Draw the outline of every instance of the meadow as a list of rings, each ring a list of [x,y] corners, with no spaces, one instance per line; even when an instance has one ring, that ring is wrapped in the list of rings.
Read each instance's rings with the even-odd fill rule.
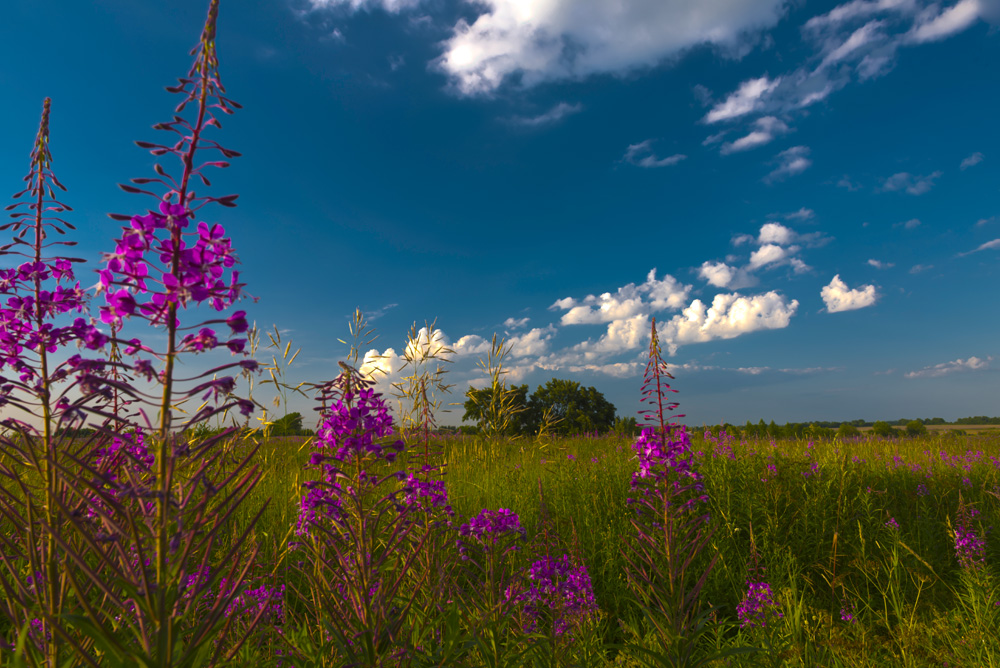
[[[393,386],[401,407],[394,414],[357,363],[370,333],[359,310],[350,330],[355,339],[337,377],[307,387],[319,408],[319,425],[310,439],[271,438],[268,431],[245,428],[263,405],[252,395],[270,383],[281,399],[304,387],[285,384],[282,369],[294,359],[275,332],[272,364],[260,364],[260,335],[236,305],[245,297],[232,240],[220,224],[196,221],[205,205],[235,206],[236,195],[196,197],[190,186],[240,154],[205,136],[221,127],[216,117],[239,109],[220,82],[215,40],[219,0],[211,0],[193,66],[169,91],[182,97],[172,121],[154,125],[175,143],[135,142],[158,158],[177,158],[182,168],[176,178],[156,161],[154,178],[135,178],[121,189],[156,200],[142,215],[110,214],[125,226],[99,265],[96,296],[80,286],[79,259],[62,254],[72,238],[71,207],[56,199],[49,131],[51,100],[45,99],[23,191],[15,193],[0,277],[0,656],[3,665],[40,667],[365,666],[853,666],[998,665],[998,543],[990,536],[998,516],[998,437],[995,432],[816,440],[747,440],[678,426],[668,371],[652,319],[647,367],[637,392],[647,406],[639,436],[551,437],[552,413],[534,438],[510,438],[513,390],[504,382],[505,343],[495,337],[482,366],[489,390],[481,395],[481,436],[434,436],[435,416],[447,392],[441,363],[451,351],[431,345],[433,325],[412,332],[404,354],[409,374]],[[229,354],[208,371],[182,362],[214,351]]]

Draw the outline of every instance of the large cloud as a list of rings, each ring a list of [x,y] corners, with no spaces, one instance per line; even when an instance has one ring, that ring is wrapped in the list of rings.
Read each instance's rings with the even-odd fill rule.
[[[837,274],[830,283],[822,288],[821,295],[828,312],[832,313],[859,309],[873,305],[877,298],[875,285],[866,285],[856,289],[849,289],[846,283]]]
[[[735,293],[715,295],[710,307],[696,299],[680,314],[667,321],[659,331],[660,338],[667,346],[670,354],[674,354],[680,345],[717,339],[731,339],[750,332],[787,327],[799,304],[797,300],[788,300],[773,290],[767,293],[746,297]]]
[[[462,18],[454,27],[453,35],[443,43],[444,52],[434,63],[448,75],[455,89],[465,95],[490,94],[506,80],[515,78],[525,87],[545,81],[582,78],[592,74],[625,72],[636,68],[656,65],[690,47],[706,43],[730,47],[738,45],[749,32],[775,25],[784,12],[785,0],[704,0],[694,3],[652,0],[540,0],[481,0],[475,4],[486,9],[471,24]]]
[[[656,278],[656,268],[647,273],[647,280],[639,285],[631,283],[618,289],[616,293],[604,293],[598,296],[590,295],[580,301],[570,298],[560,299],[551,306],[549,310],[568,310],[561,318],[561,325],[594,324],[626,319],[641,313],[655,312],[670,309],[680,309],[686,302],[692,286],[684,285],[671,275],[665,275],[661,281]]]

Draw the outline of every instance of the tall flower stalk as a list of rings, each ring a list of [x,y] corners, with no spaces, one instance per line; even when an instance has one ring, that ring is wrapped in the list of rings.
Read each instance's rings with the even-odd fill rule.
[[[81,649],[89,645],[85,639],[73,638],[59,620],[66,610],[65,555],[53,533],[64,523],[67,498],[63,471],[72,453],[89,445],[84,439],[72,440],[73,431],[81,425],[79,404],[99,397],[71,400],[70,363],[54,364],[51,355],[72,342],[94,350],[108,341],[86,318],[80,317],[65,325],[65,315],[85,312],[88,299],[74,276],[73,265],[83,260],[62,256],[50,256],[52,246],[75,246],[75,241],[50,241],[51,232],[64,235],[75,227],[57,215],[73,209],[55,199],[54,188],[66,190],[53,173],[49,126],[51,99],[45,99],[24,189],[14,195],[14,200],[28,194],[30,199],[6,207],[14,220],[0,228],[14,233],[13,242],[0,248],[0,254],[25,259],[18,266],[0,270],[0,294],[7,298],[0,306],[0,371],[16,374],[16,379],[0,374],[0,403],[7,417],[0,422],[7,433],[0,440],[0,475],[14,482],[13,489],[0,486],[0,513],[23,540],[15,544],[5,535],[0,550],[3,572],[0,579],[5,595],[4,614],[16,627],[34,626],[33,648],[41,651],[39,663],[54,667],[64,659],[63,647],[70,643]],[[26,566],[29,574],[25,581],[22,567]]]

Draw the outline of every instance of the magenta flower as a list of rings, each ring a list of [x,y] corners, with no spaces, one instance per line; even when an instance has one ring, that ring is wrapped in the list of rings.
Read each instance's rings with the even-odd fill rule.
[[[598,611],[590,578],[585,566],[573,567],[567,554],[559,560],[546,556],[532,564],[527,575],[528,587],[511,598],[522,605],[529,620],[525,631],[533,632],[544,616],[551,616],[555,635],[561,636]]]
[[[768,622],[784,616],[778,605],[773,599],[771,588],[769,584],[764,582],[753,583],[747,580],[748,590],[737,609],[741,628],[766,627]]]

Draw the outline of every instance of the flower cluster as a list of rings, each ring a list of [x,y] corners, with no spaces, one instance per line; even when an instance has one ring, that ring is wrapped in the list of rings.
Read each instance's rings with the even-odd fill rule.
[[[702,475],[693,468],[690,439],[684,427],[680,426],[672,430],[670,434],[659,434],[655,428],[646,427],[633,445],[638,457],[639,471],[633,472],[631,484],[633,490],[639,489],[644,493],[649,493],[648,485],[670,485],[676,494],[689,490],[697,492],[703,490]],[[707,495],[694,495],[684,502],[684,507],[691,510],[698,502],[707,502]]]
[[[284,619],[284,603],[285,585],[271,588],[263,584],[256,588],[245,590],[232,599],[225,612],[226,617],[234,616],[249,623],[260,614],[263,626],[280,626]],[[227,581],[224,577],[220,583],[220,592],[225,594],[228,586]]]
[[[117,241],[115,253],[105,254],[106,267],[98,272],[100,277],[98,289],[105,292],[106,305],[101,307],[101,320],[108,324],[121,324],[123,318],[139,314],[154,324],[167,324],[166,317],[170,304],[185,307],[190,302],[200,303],[208,300],[216,311],[221,311],[239,299],[242,287],[238,282],[239,271],[231,271],[228,284],[223,280],[225,272],[235,265],[236,259],[229,239],[221,226],[199,222],[194,232],[184,232],[193,214],[185,204],[171,202],[172,191],[158,204],[158,212],[151,211],[143,216],[134,216]],[[146,257],[154,254],[168,270],[160,269]],[[134,296],[148,293],[150,298],[140,303]],[[149,283],[159,284],[160,288],[151,290]]]
[[[741,628],[752,627],[767,627],[767,622],[775,618],[782,618],[783,614],[773,599],[771,588],[769,584],[764,582],[755,583],[748,581],[748,590],[737,609],[738,616]]]
[[[314,452],[310,461],[313,466],[330,459],[345,462],[357,459],[382,459],[391,463],[398,452],[403,451],[404,445],[400,439],[385,445],[379,441],[394,434],[392,418],[381,394],[371,389],[362,389],[355,395],[348,393],[328,408],[317,431],[316,442],[323,450]],[[330,456],[326,452],[335,453]]]
[[[502,538],[506,536],[518,536],[523,539],[526,535],[526,531],[520,524],[518,515],[511,510],[502,508],[497,510],[484,509],[477,515],[459,527],[459,535],[466,539],[470,539],[482,546],[493,546]],[[467,541],[460,538],[456,544],[463,559],[468,559],[468,548]]]
[[[443,481],[435,480],[422,480],[413,474],[409,474],[404,482],[403,493],[403,504],[406,509],[428,512],[434,509],[440,509],[450,518],[454,513],[448,499],[447,490]]]
[[[955,547],[956,555],[962,567],[971,570],[977,570],[985,564],[985,540],[979,537],[972,523],[974,519],[979,513],[978,509],[964,504],[960,506],[955,529]]]
[[[300,502],[300,512],[296,530],[297,535],[307,535],[311,526],[324,516],[336,522],[342,521],[344,514],[341,498],[343,494],[362,491],[342,487],[341,482],[344,478],[341,466],[349,462],[362,463],[383,460],[390,462],[405,448],[402,439],[385,444],[385,439],[394,435],[393,421],[381,394],[369,389],[362,389],[356,392],[348,391],[323,413],[314,443],[317,447],[310,456],[310,466],[322,468],[323,479],[304,483],[305,492]],[[377,479],[361,470],[356,482],[360,485],[374,485]]]
[[[584,565],[574,568],[566,554],[560,560],[546,556],[532,564],[528,573],[528,587],[511,598],[522,604],[528,620],[525,631],[533,632],[544,615],[551,615],[555,635],[561,636],[585,619],[598,611],[589,574]]]
[[[128,494],[130,484],[127,480],[126,467],[142,477],[151,473],[155,458],[146,445],[143,431],[137,428],[133,431],[116,435],[109,445],[94,449],[94,467],[101,478],[95,482],[95,487],[104,491],[114,499]],[[86,512],[89,518],[94,519],[100,516],[102,511],[107,511],[106,505],[97,498],[92,498]]]

